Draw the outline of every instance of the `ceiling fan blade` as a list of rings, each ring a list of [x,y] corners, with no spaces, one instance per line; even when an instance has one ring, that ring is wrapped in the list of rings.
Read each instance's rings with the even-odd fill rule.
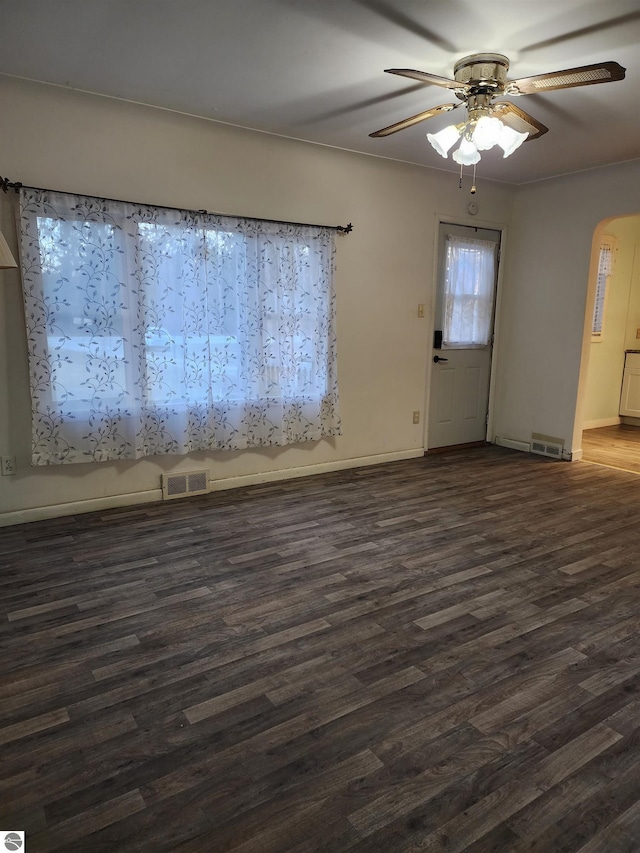
[[[469,87],[453,79],[442,77],[429,73],[411,69],[385,69],[385,73],[388,73],[411,78],[424,83],[430,83],[451,89],[465,89]]]
[[[624,79],[626,70],[616,62],[604,62],[597,64],[590,65],[523,78],[508,82],[506,89],[507,94],[519,94],[530,94],[559,89],[610,82]]]
[[[461,104],[445,104],[437,106],[389,126],[368,135],[373,138],[384,137],[412,126],[428,119],[441,113],[448,112],[457,108]]]
[[[548,128],[530,115],[515,105],[509,102],[503,101],[497,102],[493,105],[493,111],[502,121],[506,125],[514,130],[521,133],[525,132],[529,133],[528,141],[539,137],[548,131]]]

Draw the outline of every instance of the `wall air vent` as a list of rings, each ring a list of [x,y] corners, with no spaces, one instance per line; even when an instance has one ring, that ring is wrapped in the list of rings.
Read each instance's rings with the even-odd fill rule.
[[[531,444],[531,452],[537,454],[559,459],[563,458],[564,441],[560,438],[533,433]]]
[[[199,494],[203,494],[209,491],[209,486],[208,471],[205,469],[188,472],[172,474],[162,474],[162,486],[163,500],[178,498]]]

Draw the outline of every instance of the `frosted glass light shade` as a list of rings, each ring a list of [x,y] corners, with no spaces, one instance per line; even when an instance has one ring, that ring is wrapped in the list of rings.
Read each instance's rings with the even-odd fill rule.
[[[519,132],[503,124],[498,141],[498,145],[504,150],[503,158],[510,156],[528,137],[528,132]]]
[[[427,134],[427,139],[435,150],[444,158],[446,158],[449,150],[460,137],[461,131],[455,125],[451,125],[435,134]]]
[[[473,141],[463,137],[459,148],[453,152],[452,157],[454,161],[462,165],[473,165],[480,161],[481,157]]]
[[[497,118],[488,116],[483,116],[478,121],[472,135],[472,141],[478,150],[489,150],[495,145],[499,143],[502,129],[506,126]]]
[[[2,233],[0,231],[0,269],[17,268],[17,264],[10,250]]]

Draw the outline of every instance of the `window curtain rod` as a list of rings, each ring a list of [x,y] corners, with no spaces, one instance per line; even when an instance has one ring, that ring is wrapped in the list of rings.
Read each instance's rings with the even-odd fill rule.
[[[325,228],[332,229],[340,233],[349,234],[353,229],[352,223],[349,223],[345,226],[332,226],[318,225],[314,223],[303,223],[281,220],[271,219],[267,219],[260,217],[244,216],[235,214],[226,214],[208,211],[204,209],[196,210],[175,207],[164,205],[142,203],[140,202],[128,202],[122,199],[115,199],[102,196],[90,196],[94,198],[98,198],[113,202],[121,202],[184,212],[188,213],[218,216],[232,217],[252,221],[267,222],[276,224]],[[67,192],[23,185],[21,182],[12,182],[7,178],[0,177],[0,189],[6,193],[12,187],[17,193],[21,187],[25,186],[26,189],[55,192]]]

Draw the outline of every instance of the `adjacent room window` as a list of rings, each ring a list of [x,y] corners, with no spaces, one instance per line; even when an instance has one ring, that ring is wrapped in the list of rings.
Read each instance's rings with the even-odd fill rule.
[[[452,347],[468,348],[489,345],[492,324],[494,286],[496,271],[496,242],[448,235],[446,245],[444,295],[443,344]]]
[[[604,331],[604,324],[607,290],[610,277],[612,273],[615,254],[615,238],[608,235],[604,235],[600,246],[593,317],[592,326],[592,341],[602,340]]]
[[[289,444],[340,434],[336,364],[333,230],[195,213],[23,188],[21,192],[21,253],[30,368],[33,421],[33,464],[43,464],[131,459],[150,455]]]

